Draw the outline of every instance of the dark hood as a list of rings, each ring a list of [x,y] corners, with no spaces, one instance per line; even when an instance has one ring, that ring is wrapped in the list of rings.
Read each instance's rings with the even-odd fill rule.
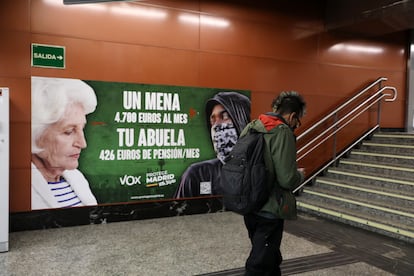
[[[210,132],[211,126],[209,118],[213,108],[217,104],[221,104],[229,114],[237,131],[238,136],[244,128],[250,121],[250,107],[251,103],[249,98],[246,96],[237,92],[220,92],[206,102],[206,115],[208,131]]]

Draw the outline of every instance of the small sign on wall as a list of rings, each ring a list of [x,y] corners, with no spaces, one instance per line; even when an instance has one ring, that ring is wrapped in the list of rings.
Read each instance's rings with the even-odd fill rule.
[[[32,43],[31,55],[32,67],[41,67],[52,68],[65,69],[65,46],[48,45],[42,44]]]

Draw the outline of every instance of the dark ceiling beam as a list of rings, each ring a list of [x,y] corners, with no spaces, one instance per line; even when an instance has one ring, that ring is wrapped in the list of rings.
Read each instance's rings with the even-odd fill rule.
[[[410,29],[414,29],[414,0],[336,0],[334,1],[326,1],[325,20],[325,26],[328,31],[337,30],[345,32],[358,33],[372,36],[386,34]]]

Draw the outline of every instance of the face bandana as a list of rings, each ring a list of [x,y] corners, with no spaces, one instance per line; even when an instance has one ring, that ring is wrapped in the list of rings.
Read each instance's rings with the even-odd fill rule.
[[[229,154],[236,142],[238,138],[236,129],[232,123],[220,123],[212,126],[211,131],[211,135],[214,149],[218,158],[223,164],[225,159]]]

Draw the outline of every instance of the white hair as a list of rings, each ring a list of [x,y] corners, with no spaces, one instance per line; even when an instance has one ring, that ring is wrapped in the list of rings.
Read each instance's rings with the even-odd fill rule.
[[[77,79],[53,78],[43,77],[32,77],[32,92],[31,96],[32,100],[32,153],[38,153],[42,151],[36,144],[36,142],[50,125],[55,123],[62,118],[66,110],[70,105],[78,103],[81,104],[85,112],[85,115],[91,113],[95,110],[97,103],[97,99],[94,91],[91,87],[81,80]]]

